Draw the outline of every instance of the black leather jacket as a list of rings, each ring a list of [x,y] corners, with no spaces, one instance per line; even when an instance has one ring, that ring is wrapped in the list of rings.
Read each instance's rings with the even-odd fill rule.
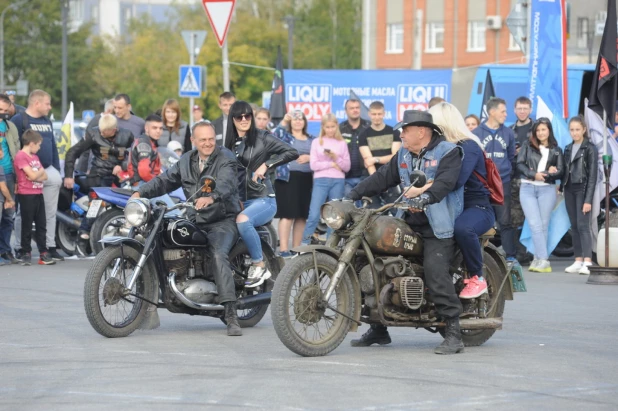
[[[105,138],[101,136],[98,126],[87,130],[85,138],[67,151],[65,159],[65,176],[69,178],[73,177],[75,162],[80,155],[90,149],[93,155],[93,162],[89,175],[94,175],[102,177],[107,177],[112,175],[113,168],[117,165],[122,166],[123,170],[127,169],[129,153],[134,140],[133,134],[128,130],[121,128],[117,130],[116,135],[112,138]]]
[[[280,165],[285,164],[297,159],[299,155],[298,151],[277,138],[269,132],[264,130],[257,130],[258,134],[254,147],[249,147],[245,145],[245,139],[242,139],[236,148],[236,152],[238,161],[238,180],[239,194],[241,201],[251,200],[268,196],[274,196],[274,191],[270,178],[265,178],[262,183],[254,183],[252,180],[252,173],[265,163],[269,170],[273,170]]]
[[[573,143],[569,144],[565,149],[565,170],[564,177],[561,182],[560,190],[563,191],[565,186],[569,181],[572,184],[583,184],[585,188],[584,203],[592,204],[598,173],[598,152],[596,146],[585,138],[575,156],[571,162]]]
[[[527,140],[521,148],[517,158],[517,170],[524,179],[534,180],[537,172],[538,165],[542,157],[540,151],[531,146],[530,142]],[[545,179],[545,183],[553,184],[562,177],[564,170],[564,159],[562,151],[559,147],[553,147],[549,149],[549,157],[544,171],[548,173]],[[548,171],[551,166],[555,166],[558,172],[550,173]]]
[[[234,218],[240,211],[236,171],[237,162],[232,152],[224,147],[217,146],[209,158],[202,172],[199,172],[199,155],[196,149],[183,154],[179,161],[166,171],[138,189],[141,197],[150,198],[160,196],[182,187],[186,197],[192,201],[201,196],[201,194],[192,197],[198,189],[201,176],[209,175],[215,178],[216,187],[211,196],[215,202],[199,212],[189,208],[186,216],[200,224],[209,224],[226,219]]]

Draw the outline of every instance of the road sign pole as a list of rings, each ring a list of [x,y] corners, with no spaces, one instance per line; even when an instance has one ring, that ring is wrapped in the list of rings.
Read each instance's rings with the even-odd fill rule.
[[[227,39],[225,39],[222,49],[222,55],[223,77],[223,85],[225,93],[230,91],[229,63],[228,54]]]
[[[190,45],[189,52],[190,60],[190,64],[192,67],[195,63],[195,34],[193,31],[190,38]],[[194,103],[194,98],[190,96],[189,101],[189,109],[188,113],[189,117],[189,122],[191,128],[193,125],[193,120],[192,111]]]

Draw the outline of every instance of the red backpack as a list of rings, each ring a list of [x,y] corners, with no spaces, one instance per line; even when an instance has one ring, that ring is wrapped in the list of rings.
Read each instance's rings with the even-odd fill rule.
[[[485,158],[485,164],[487,175],[487,181],[481,174],[476,171],[472,171],[490,193],[490,203],[496,205],[504,205],[504,195],[503,186],[500,174],[493,160],[487,157],[485,151],[483,151]]]

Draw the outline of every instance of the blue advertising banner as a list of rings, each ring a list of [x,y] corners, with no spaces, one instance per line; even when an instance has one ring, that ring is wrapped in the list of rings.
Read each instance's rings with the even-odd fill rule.
[[[429,100],[434,97],[440,97],[450,101],[452,70],[424,70],[420,71],[404,70],[284,70],[287,111],[302,110],[309,120],[308,131],[316,136],[319,131],[321,116],[332,111],[341,122],[346,119],[344,104],[350,95],[351,89],[367,107],[374,101],[381,101],[385,106],[385,122],[392,126],[401,120],[404,111],[409,109],[426,110]]]
[[[535,114],[539,106],[538,97],[548,106],[550,110],[565,119],[568,115],[567,83],[566,64],[566,9],[565,0],[531,0],[531,43],[529,65],[530,78],[529,89],[529,97],[532,102]]]

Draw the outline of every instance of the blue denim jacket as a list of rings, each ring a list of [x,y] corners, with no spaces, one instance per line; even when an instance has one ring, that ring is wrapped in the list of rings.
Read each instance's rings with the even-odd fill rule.
[[[441,239],[453,237],[455,220],[461,213],[463,209],[463,194],[464,190],[461,186],[459,189],[451,192],[438,203],[429,205],[425,211],[435,236]],[[427,180],[433,180],[436,174],[441,158],[454,149],[461,150],[460,146],[444,141],[432,149],[427,151],[419,162],[419,166],[413,167],[411,154],[407,149],[401,148],[398,153],[398,159],[400,178],[402,183],[402,187],[408,187],[410,183],[409,171],[419,169],[427,175]],[[401,168],[405,164],[407,168]]]
[[[277,126],[272,132],[275,136],[284,142],[292,146],[295,139],[294,136],[281,126]],[[277,180],[281,180],[287,182],[289,182],[290,175],[289,164],[287,163],[276,168],[275,176]],[[309,140],[314,140],[315,136],[308,134]]]

